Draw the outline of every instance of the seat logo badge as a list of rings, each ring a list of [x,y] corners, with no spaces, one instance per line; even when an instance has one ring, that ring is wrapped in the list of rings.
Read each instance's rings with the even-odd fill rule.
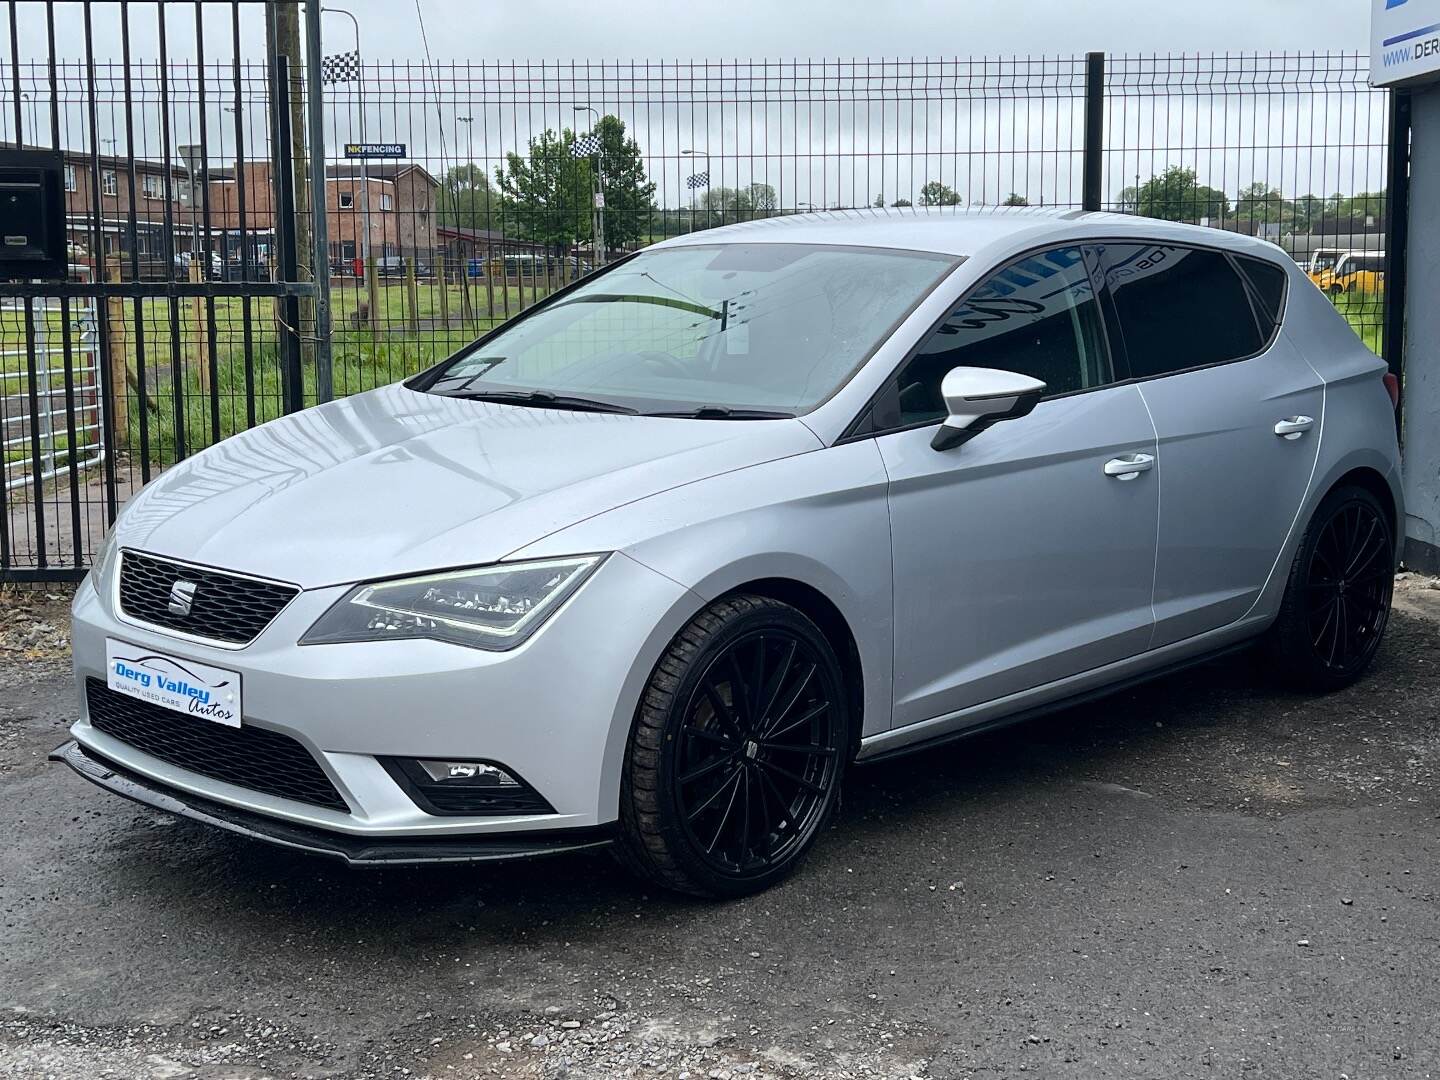
[[[171,613],[182,616],[188,616],[191,612],[197,588],[196,583],[178,579],[172,586],[169,595],[167,608]]]

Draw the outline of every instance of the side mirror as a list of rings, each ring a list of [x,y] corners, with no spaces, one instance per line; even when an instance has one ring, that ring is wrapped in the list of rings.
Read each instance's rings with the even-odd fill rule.
[[[948,372],[942,381],[941,392],[947,407],[948,416],[933,438],[932,447],[941,452],[961,445],[996,423],[1025,416],[1033,410],[1047,388],[1044,382],[1018,373],[994,369],[958,367]]]

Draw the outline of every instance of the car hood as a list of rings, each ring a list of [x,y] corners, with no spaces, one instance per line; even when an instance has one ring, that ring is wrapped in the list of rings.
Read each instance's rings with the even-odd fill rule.
[[[441,397],[393,385],[287,416],[235,436],[173,467],[147,486],[127,507],[116,533],[121,546],[314,587],[398,574],[495,561],[545,535],[622,504],[711,476],[820,448],[819,439],[799,420],[755,421],[690,420],[542,409]]]

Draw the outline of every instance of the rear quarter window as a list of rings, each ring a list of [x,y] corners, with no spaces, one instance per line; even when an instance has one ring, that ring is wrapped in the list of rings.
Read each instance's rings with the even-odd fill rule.
[[[1264,260],[1245,256],[1237,256],[1236,261],[1252,287],[1253,292],[1262,321],[1262,329],[1271,330],[1282,322],[1287,280],[1287,274],[1282,268]]]

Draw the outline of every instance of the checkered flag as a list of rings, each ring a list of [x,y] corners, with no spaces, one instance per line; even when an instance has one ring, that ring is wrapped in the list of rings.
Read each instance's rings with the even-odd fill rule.
[[[708,170],[691,176],[687,180],[687,187],[693,190],[708,186],[710,181]]]
[[[362,75],[360,58],[358,50],[322,57],[322,84],[327,85],[355,81],[359,81]]]
[[[601,151],[601,140],[597,134],[591,133],[582,136],[578,136],[572,144],[571,153],[574,158],[584,158],[598,155]]]

